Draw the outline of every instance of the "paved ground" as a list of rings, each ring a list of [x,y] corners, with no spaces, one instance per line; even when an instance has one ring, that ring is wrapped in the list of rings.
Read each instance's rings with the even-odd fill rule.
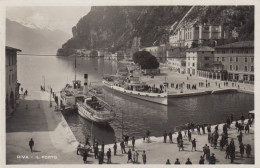
[[[179,152],[176,141],[177,141],[177,134],[173,134],[173,144],[170,144],[167,140],[167,143],[163,143],[163,137],[155,138],[157,137],[151,137],[151,143],[143,143],[143,139],[138,139],[136,142],[136,149],[139,153],[139,164],[142,164],[142,159],[141,155],[143,150],[145,150],[147,155],[147,164],[165,164],[167,159],[170,159],[171,163],[174,163],[176,158],[179,158],[181,164],[185,164],[188,156],[193,164],[198,164],[200,157],[203,153],[202,149],[205,144],[208,144],[207,133],[203,135],[197,135],[196,131],[192,134],[192,138],[196,138],[197,142],[197,151],[191,151],[191,144],[186,137],[184,140],[184,151]],[[246,146],[246,144],[250,144],[252,148],[252,155],[248,158],[240,156],[237,137],[237,131],[234,126],[234,121],[230,129],[228,130],[229,138],[229,143],[231,138],[233,138],[235,142],[236,152],[236,159],[234,160],[234,164],[254,164],[254,124],[250,129],[250,134],[243,134],[243,142]],[[105,145],[105,152],[111,147],[112,153],[112,164],[127,164],[127,160],[127,154],[122,154],[121,152],[119,142],[117,151],[118,155],[116,156],[113,155],[113,149],[112,145]],[[225,151],[220,151],[219,147],[218,145],[217,149],[210,147],[211,153],[214,153],[217,160],[217,164],[230,164],[230,159],[225,159]],[[97,160],[93,156],[93,152],[88,159],[90,163],[98,163]],[[127,146],[126,151],[132,148],[131,141],[129,141],[129,149]],[[220,133],[222,133],[222,123],[219,127]],[[204,164],[209,164],[206,160]],[[105,163],[107,160],[105,156]],[[128,163],[129,165],[134,163]],[[214,129],[214,126],[211,127]]]
[[[161,67],[161,74],[159,75],[154,76],[154,79],[149,76],[141,76],[141,80],[144,81],[150,85],[151,85],[155,84],[159,89],[159,85],[163,84],[165,81],[169,83],[174,83],[175,88],[171,88],[169,84],[167,91],[172,94],[180,94],[181,90],[184,93],[190,93],[208,91],[216,90],[231,89],[238,89],[238,85],[239,85],[239,89],[240,91],[244,91],[252,93],[254,92],[254,85],[250,84],[238,83],[232,87],[232,82],[228,82],[228,86],[224,86],[224,81],[209,79],[193,76],[191,77],[185,74],[181,74],[173,71],[170,71],[168,67]],[[195,84],[196,84],[197,89],[195,90],[187,89],[186,84],[190,84],[191,86]],[[185,83],[183,89],[176,89],[176,84],[179,84],[184,82]],[[205,86],[206,80],[210,83],[210,86],[206,88]],[[199,87],[199,82],[203,82],[204,83],[204,87]],[[137,75],[139,74],[134,74]],[[219,86],[220,83],[220,88]]]
[[[42,163],[46,164],[55,163],[81,163],[82,158],[75,156],[75,144],[66,125],[62,119],[63,116],[58,112],[54,112],[54,108],[49,108],[49,94],[41,92],[32,92],[31,93],[29,89],[29,95],[23,99],[20,100],[20,103],[17,109],[13,114],[6,122],[6,164],[37,164]],[[29,142],[30,138],[34,139],[35,144],[33,153],[30,152],[29,146]],[[26,105],[28,105],[28,109],[26,109]]]

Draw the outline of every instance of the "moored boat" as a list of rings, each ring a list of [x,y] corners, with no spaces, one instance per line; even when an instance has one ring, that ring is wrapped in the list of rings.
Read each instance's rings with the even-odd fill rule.
[[[164,105],[168,105],[168,103],[167,92],[164,92],[158,88],[152,87],[140,81],[138,77],[128,76],[128,77],[116,75],[106,75],[103,80],[102,83],[109,88],[117,91],[123,94],[134,97],[140,99],[160,104]]]

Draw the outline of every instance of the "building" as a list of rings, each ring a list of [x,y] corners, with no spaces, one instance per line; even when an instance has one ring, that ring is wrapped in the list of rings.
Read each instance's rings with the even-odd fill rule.
[[[5,61],[6,73],[6,113],[9,114],[13,112],[15,110],[16,106],[16,100],[20,99],[19,98],[19,88],[20,84],[18,83],[17,82],[17,52],[21,52],[21,50],[19,49],[14,48],[6,46],[6,54],[5,58],[6,62]]]
[[[176,47],[170,47],[172,48],[168,48],[166,52],[166,62],[170,68],[171,68],[176,72],[181,73],[185,73],[186,71],[186,48]]]
[[[253,83],[254,81],[254,41],[240,41],[242,42],[237,42],[219,46],[215,47],[215,61],[219,63],[222,68],[227,71],[228,75],[228,80],[244,82],[248,82]]]
[[[175,46],[184,47],[188,47],[188,48],[192,47],[192,45],[193,43],[198,44],[205,44],[205,42],[212,40],[216,40],[224,39],[224,33],[223,29],[221,25],[206,25],[208,24],[201,25],[195,24],[191,24],[189,25],[183,26],[175,30],[173,34],[169,36],[169,41],[170,45]]]
[[[168,46],[164,45],[160,45],[162,46],[153,46],[139,49],[141,50],[139,51],[145,51],[149,52],[156,57],[156,58],[158,62],[163,62],[163,64],[166,60],[166,47]]]
[[[199,76],[203,77],[203,73],[211,75],[210,74],[210,72],[214,70],[214,65],[213,67],[214,59],[214,49],[210,47],[206,46],[202,46],[200,47],[187,49],[186,52],[186,73],[190,75]]]

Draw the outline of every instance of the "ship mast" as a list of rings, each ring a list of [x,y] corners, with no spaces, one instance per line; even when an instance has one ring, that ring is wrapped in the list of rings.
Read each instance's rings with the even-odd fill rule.
[[[76,53],[75,55],[75,82],[76,80]]]

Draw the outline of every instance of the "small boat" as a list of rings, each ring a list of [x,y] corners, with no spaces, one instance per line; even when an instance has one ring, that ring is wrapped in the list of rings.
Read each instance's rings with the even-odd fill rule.
[[[82,103],[81,101],[77,102],[78,113],[82,116],[82,117],[97,123],[106,123],[115,119],[115,114],[110,106],[105,102],[97,97],[93,95],[93,96],[86,97]]]
[[[66,84],[66,85],[60,92],[61,99],[64,106],[64,109],[70,109],[74,110],[77,109],[76,102],[78,101],[82,101],[84,98],[83,87],[81,85],[81,81],[77,80],[74,80],[72,85],[68,84]]]
[[[132,75],[128,76],[112,75],[107,75],[103,77],[105,78],[102,82],[104,85],[113,90],[115,90],[123,94],[140,99],[160,104],[164,105],[168,105],[168,97],[167,92],[163,92],[163,91],[157,88],[153,87],[151,87],[145,83],[140,81],[138,77],[133,77]]]

